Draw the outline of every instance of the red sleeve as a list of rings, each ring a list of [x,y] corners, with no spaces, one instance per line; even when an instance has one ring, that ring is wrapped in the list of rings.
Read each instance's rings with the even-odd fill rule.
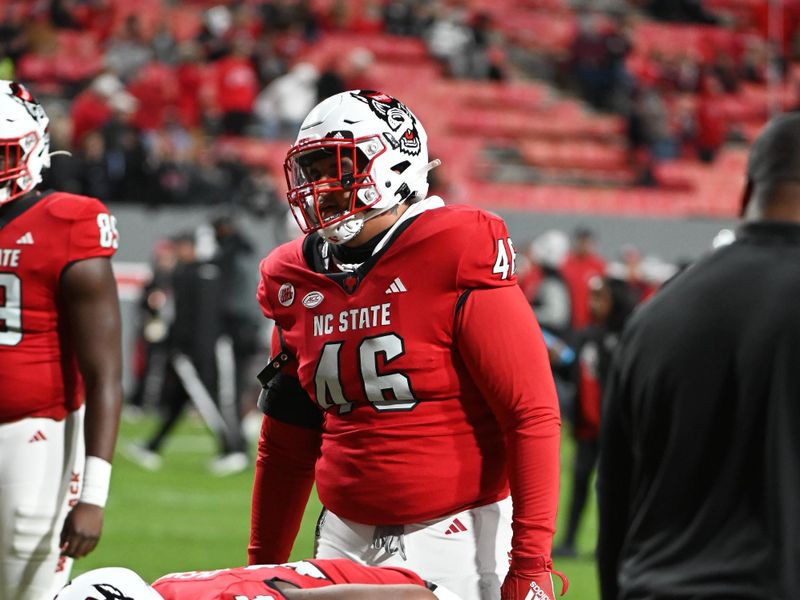
[[[288,560],[294,541],[297,535],[314,480],[314,469],[321,442],[321,432],[287,424],[265,416],[258,446],[252,502],[249,553],[249,564],[279,564]]]
[[[261,274],[257,291],[257,300],[262,313],[268,318],[272,318],[273,313],[271,305],[269,303],[267,291],[266,277],[267,269],[267,262],[268,258],[264,258],[261,262],[260,267],[260,274]]]
[[[407,569],[399,567],[386,567],[362,565],[349,559],[313,559],[308,561],[317,567],[336,584],[348,583],[359,584],[381,584],[385,585],[410,584],[424,586],[425,582],[415,573]]]
[[[469,371],[481,375],[473,378],[499,422],[506,438],[510,484],[513,501],[512,567],[541,556],[549,563],[559,495],[560,437],[560,419],[559,408],[547,353],[540,330],[529,305],[518,286],[476,290],[471,292],[461,312],[457,328],[457,340],[459,351]]]

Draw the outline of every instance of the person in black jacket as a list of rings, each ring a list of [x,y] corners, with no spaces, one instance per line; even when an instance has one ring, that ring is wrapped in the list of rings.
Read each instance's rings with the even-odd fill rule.
[[[719,249],[682,272],[634,314],[623,335],[610,375],[603,416],[598,481],[600,519],[598,558],[603,600],[721,599],[788,600],[800,597],[800,336],[800,113],[789,113],[771,121],[754,144],[749,157],[744,205],[745,218],[734,243]]]
[[[225,365],[231,361],[221,360],[220,345],[223,329],[221,304],[224,291],[220,266],[211,261],[197,259],[194,233],[178,235],[174,240],[177,262],[173,274],[174,316],[167,339],[168,363],[161,392],[161,404],[163,411],[158,428],[144,446],[133,444],[125,448],[128,457],[147,469],[158,469],[161,463],[160,453],[165,441],[191,402],[218,440],[220,455],[210,466],[212,473],[222,476],[247,469],[249,462],[245,451],[239,421],[228,417],[220,401],[221,384],[226,379],[233,381],[234,373],[225,374]]]
[[[577,556],[575,543],[582,515],[588,497],[589,483],[597,461],[601,406],[601,399],[613,355],[623,328],[635,305],[633,290],[625,281],[606,276],[595,276],[589,280],[589,297],[588,301],[591,324],[576,334],[575,343],[577,359],[573,364],[572,375],[576,391],[576,400],[570,420],[575,441],[575,454],[570,507],[566,532],[563,541],[554,551],[555,556]]]

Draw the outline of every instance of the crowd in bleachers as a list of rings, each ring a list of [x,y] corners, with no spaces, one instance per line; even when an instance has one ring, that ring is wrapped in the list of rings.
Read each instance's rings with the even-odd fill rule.
[[[282,156],[301,119],[318,99],[348,88],[380,88],[407,101],[422,117],[432,136],[433,152],[445,159],[435,183],[449,200],[509,204],[522,208],[665,214],[733,214],[725,166],[738,164],[736,155],[717,160],[725,141],[749,139],[774,107],[791,108],[798,104],[795,60],[800,6],[796,0],[780,3],[782,31],[768,28],[767,0],[648,1],[486,0],[356,0],[241,0],[228,2],[149,0],[133,3],[118,0],[6,0],[0,4],[0,76],[26,80],[51,113],[54,147],[72,150],[75,160],[55,159],[50,182],[64,189],[147,204],[215,202],[222,198],[264,215],[283,211]]]

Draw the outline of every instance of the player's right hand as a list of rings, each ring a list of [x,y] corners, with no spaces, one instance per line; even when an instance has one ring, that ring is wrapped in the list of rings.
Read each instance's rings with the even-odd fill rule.
[[[60,541],[61,554],[73,558],[78,558],[89,554],[97,544],[102,530],[104,509],[97,505],[78,502],[72,509],[67,516],[61,532]]]
[[[513,560],[508,573],[501,587],[501,600],[556,600],[552,575],[554,571],[562,580],[562,596],[567,592],[568,582],[565,576],[559,572],[552,570],[552,563],[545,561],[540,557],[531,560],[521,559]]]

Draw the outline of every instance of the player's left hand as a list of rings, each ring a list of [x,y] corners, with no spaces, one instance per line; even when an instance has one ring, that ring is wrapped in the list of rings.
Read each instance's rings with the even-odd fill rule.
[[[562,586],[561,597],[568,591],[568,581],[564,575],[556,571],[552,571],[551,564],[540,559],[536,559],[529,564],[515,564],[514,560],[501,588],[501,600],[556,600],[552,575],[554,572],[562,579]]]
[[[60,541],[61,554],[73,558],[78,558],[89,554],[97,544],[102,530],[104,509],[96,505],[78,502],[72,509],[67,516],[61,532]]]

